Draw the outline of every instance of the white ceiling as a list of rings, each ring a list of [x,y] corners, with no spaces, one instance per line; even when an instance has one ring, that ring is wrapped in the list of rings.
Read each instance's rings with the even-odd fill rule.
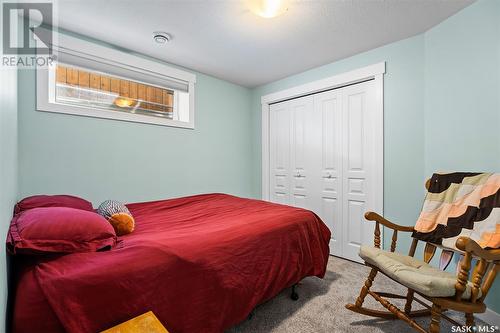
[[[60,0],[57,11],[58,25],[63,28],[166,61],[248,87],[254,87],[389,43],[422,33],[473,2],[474,0],[312,0],[291,1],[288,12],[274,19],[265,19],[256,16],[248,10],[245,1],[180,0],[176,1]],[[152,40],[152,31],[168,31],[174,39],[166,45],[157,45]]]

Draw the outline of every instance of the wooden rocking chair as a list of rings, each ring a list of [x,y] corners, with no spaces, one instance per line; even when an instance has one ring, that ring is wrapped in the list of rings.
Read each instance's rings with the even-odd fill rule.
[[[450,275],[453,279],[451,281],[452,295],[446,296],[435,296],[432,290],[418,290],[419,286],[415,284],[411,286],[407,279],[396,277],[381,265],[365,257],[365,263],[371,270],[354,304],[347,304],[345,308],[358,313],[370,316],[388,319],[400,319],[406,322],[418,332],[438,333],[440,329],[440,321],[442,317],[458,327],[463,325],[442,313],[449,309],[465,313],[466,326],[475,326],[473,313],[482,313],[486,311],[484,300],[494,281],[500,266],[500,249],[484,250],[473,240],[467,237],[459,237],[455,245],[460,251],[442,248],[442,252],[439,264],[439,270],[428,265],[433,257],[438,246],[425,242],[423,262],[413,258],[419,241],[414,237],[407,257],[395,253],[398,232],[415,232],[414,228],[410,226],[403,226],[392,223],[374,212],[367,212],[365,216],[366,220],[375,222],[374,241],[374,248],[370,248],[372,252],[381,252],[376,254],[389,257],[389,260],[400,260],[410,265],[427,265],[424,268],[429,270],[429,279],[438,276],[446,280],[439,281],[435,284],[447,282],[450,288]],[[374,279],[378,271],[408,288],[406,296],[383,292],[376,292],[371,290]],[[390,252],[380,250],[380,224],[393,230]],[[454,252],[459,252],[463,257],[458,267],[456,277],[450,273],[444,272],[453,257]],[[364,298],[369,294],[389,311],[382,311],[363,307]],[[431,315],[430,329],[427,331],[412,318]],[[406,299],[404,310],[398,308],[387,300],[389,298]],[[422,305],[427,309],[411,311],[413,300]],[[469,274],[473,257],[478,260],[472,272],[472,277],[469,282]],[[428,300],[433,305],[429,305],[420,299],[416,295]],[[429,189],[429,179],[426,183],[426,188]]]

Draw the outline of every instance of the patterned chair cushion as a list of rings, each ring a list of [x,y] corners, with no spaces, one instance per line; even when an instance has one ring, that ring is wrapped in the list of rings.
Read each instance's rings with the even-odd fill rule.
[[[440,270],[422,261],[409,256],[383,250],[369,246],[361,246],[359,255],[368,263],[379,268],[382,272],[403,285],[429,297],[450,297],[455,295],[455,285],[457,281],[457,276],[453,274]],[[466,289],[462,296],[462,299],[470,299],[472,283],[468,282]],[[482,295],[480,291],[479,297]]]
[[[135,226],[135,221],[133,217],[127,207],[122,203],[118,201],[112,200],[106,200],[97,208],[97,213],[101,215],[109,221],[115,230],[116,234],[119,236],[124,235],[130,233],[134,230]]]

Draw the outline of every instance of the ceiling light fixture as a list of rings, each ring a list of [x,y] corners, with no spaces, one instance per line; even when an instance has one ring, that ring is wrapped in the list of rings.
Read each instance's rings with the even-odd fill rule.
[[[158,44],[164,44],[168,42],[172,39],[171,35],[165,32],[161,31],[157,31],[153,32],[153,40]]]
[[[267,18],[272,18],[282,14],[288,10],[288,0],[248,0],[248,5],[251,11],[255,14],[262,17]]]

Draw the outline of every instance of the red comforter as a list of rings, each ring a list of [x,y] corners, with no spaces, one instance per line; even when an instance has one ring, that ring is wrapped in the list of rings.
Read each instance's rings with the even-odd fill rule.
[[[26,267],[19,278],[14,311],[14,333],[50,331],[97,332],[115,325],[151,309],[170,332],[220,332],[245,319],[254,307],[307,276],[323,277],[328,259],[330,231],[312,211],[221,194],[209,194],[176,199],[127,205],[136,220],[136,231],[120,238],[119,246],[109,251],[103,252],[72,254],[50,259],[46,258]]]

